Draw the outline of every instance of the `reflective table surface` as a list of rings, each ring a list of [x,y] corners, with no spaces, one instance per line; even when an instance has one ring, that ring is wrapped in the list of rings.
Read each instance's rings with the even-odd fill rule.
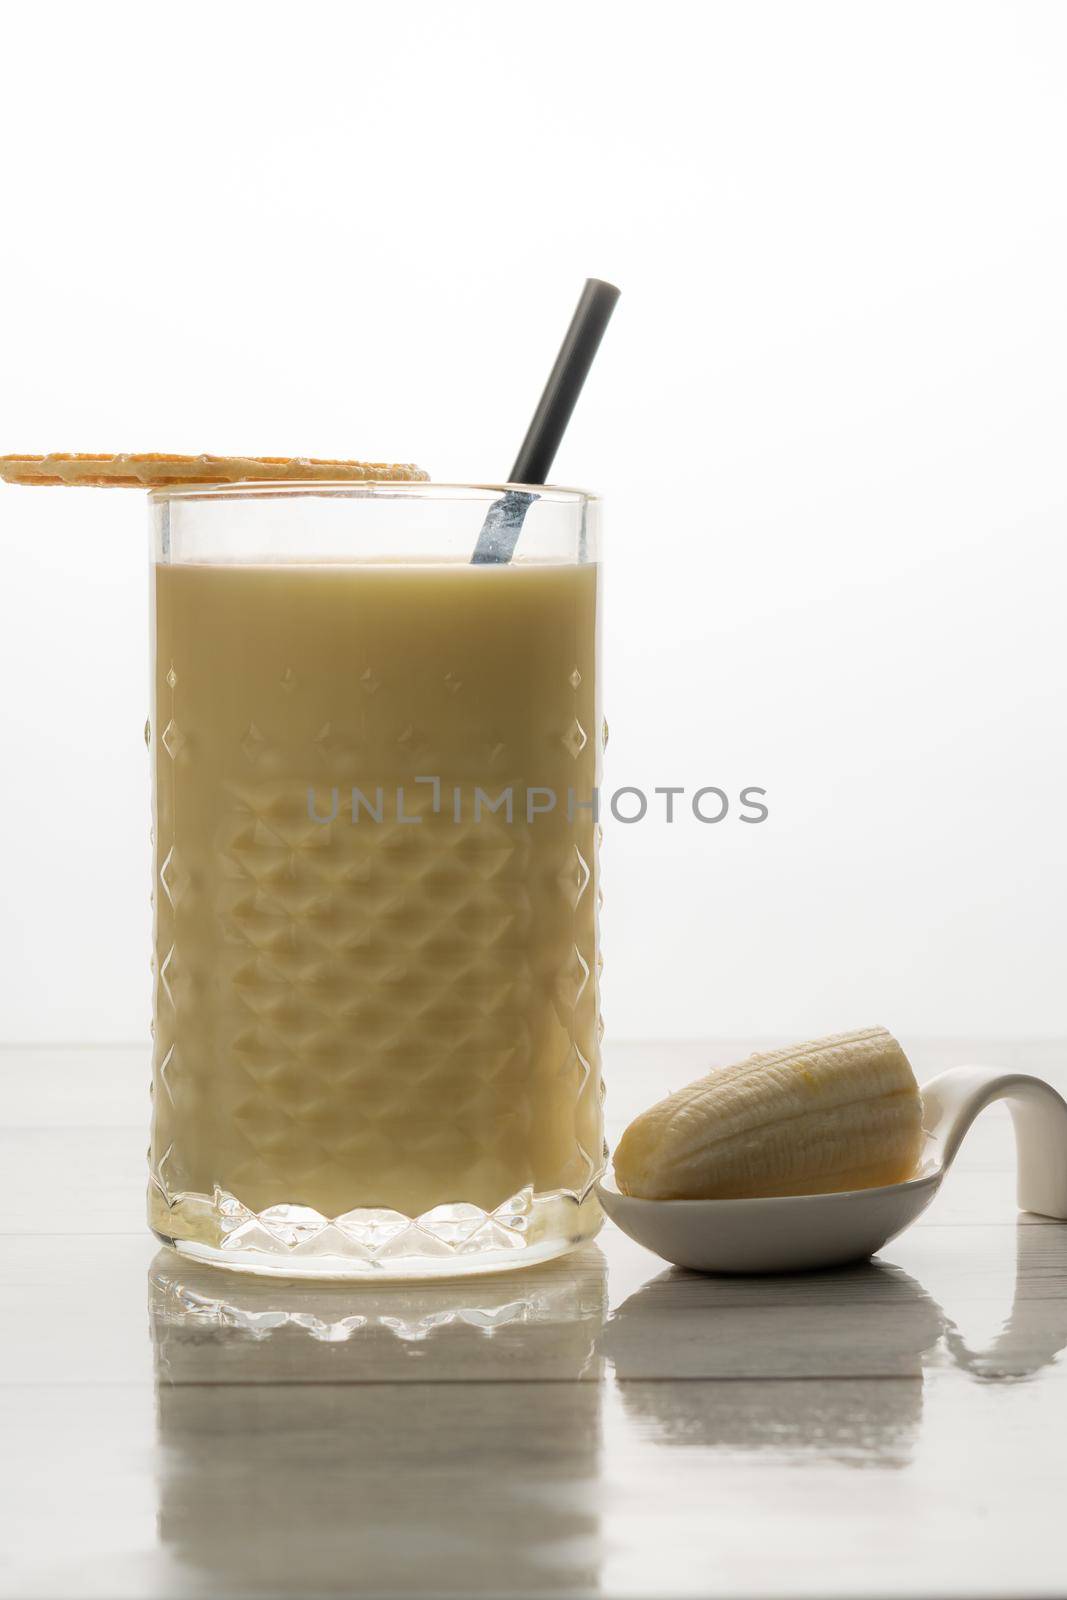
[[[595,1243],[559,1263],[489,1278],[392,1288],[291,1285],[190,1266],[156,1244],[142,1226],[147,1069],[143,1050],[42,1048],[0,1050],[0,1497],[0,1596],[622,1595],[1051,1595],[1067,1591],[1067,1543],[1061,1530],[1067,1473],[1067,1226],[1016,1213],[1012,1127],[1003,1106],[984,1113],[932,1209],[877,1260],[842,1270],[765,1279],[707,1278],[670,1269],[607,1225]],[[611,1135],[643,1106],[750,1043],[616,1045],[607,1058]],[[1067,1046],[908,1042],[920,1079],[967,1060],[1037,1072],[1067,1089]]]

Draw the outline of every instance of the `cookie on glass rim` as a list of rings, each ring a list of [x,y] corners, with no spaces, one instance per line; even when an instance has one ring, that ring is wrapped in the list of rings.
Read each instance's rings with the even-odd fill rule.
[[[57,453],[45,455],[0,455],[0,480],[19,485],[161,488],[186,484],[223,484],[249,482],[357,481],[427,481],[428,474],[414,465],[311,458],[251,457],[149,453],[117,454]]]

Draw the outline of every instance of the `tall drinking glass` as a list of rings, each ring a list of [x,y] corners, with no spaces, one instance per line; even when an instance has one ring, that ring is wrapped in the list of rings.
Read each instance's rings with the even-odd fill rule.
[[[184,1253],[222,1266],[289,1276],[448,1276],[530,1264],[559,1254],[595,1233],[601,1220],[593,1186],[602,1169],[596,795],[600,772],[598,501],[581,491],[538,488],[510,563],[471,564],[478,531],[501,488],[386,483],[166,489],[152,495],[154,915],[154,1056],[149,1215],[155,1233]]]

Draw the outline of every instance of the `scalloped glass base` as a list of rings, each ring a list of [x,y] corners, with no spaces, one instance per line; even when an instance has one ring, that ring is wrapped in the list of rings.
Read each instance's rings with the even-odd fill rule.
[[[303,1205],[279,1204],[257,1214],[245,1207],[235,1196],[217,1188],[212,1196],[183,1193],[168,1202],[153,1184],[149,1192],[149,1223],[159,1239],[187,1258],[228,1270],[290,1279],[371,1280],[450,1278],[512,1270],[550,1260],[579,1246],[598,1232],[604,1218],[594,1191],[579,1200],[567,1193],[539,1194],[524,1189],[490,1213],[468,1203],[445,1204],[414,1218],[392,1210],[363,1207],[330,1219]]]

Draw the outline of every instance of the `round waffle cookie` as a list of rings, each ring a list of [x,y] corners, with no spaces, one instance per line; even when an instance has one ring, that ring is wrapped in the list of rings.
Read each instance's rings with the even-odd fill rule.
[[[123,454],[56,453],[43,456],[23,455],[0,455],[0,478],[12,484],[155,488],[189,484],[217,484],[271,481],[425,481],[429,475],[414,465],[306,458],[213,456],[209,455],[191,456],[159,453]]]

